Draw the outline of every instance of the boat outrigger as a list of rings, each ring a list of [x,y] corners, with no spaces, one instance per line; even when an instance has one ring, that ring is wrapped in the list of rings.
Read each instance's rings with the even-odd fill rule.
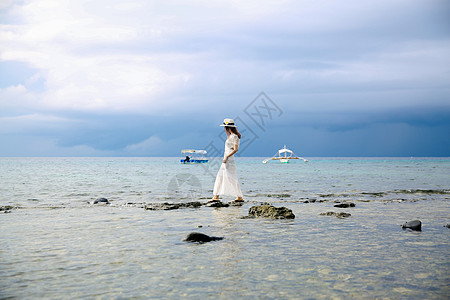
[[[207,152],[208,151],[204,150],[185,149],[181,151],[182,155],[186,157],[180,160],[180,163],[185,164],[190,164],[207,163],[208,159],[203,156],[207,154]]]
[[[291,160],[298,159],[305,161],[303,162],[308,162],[308,160],[302,157],[297,157],[293,152],[293,151],[286,148],[286,145],[283,146],[285,147],[277,151],[277,153],[271,158],[266,159],[262,161],[265,165],[268,161],[273,160],[279,161],[282,163],[287,163]]]

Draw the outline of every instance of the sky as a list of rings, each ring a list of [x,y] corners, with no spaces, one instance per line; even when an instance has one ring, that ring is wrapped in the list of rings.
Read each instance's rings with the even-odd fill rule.
[[[433,0],[275,0],[219,0],[215,1],[199,0],[1,0],[0,5],[0,156],[179,156],[181,149],[191,148],[223,151],[223,129],[219,126],[225,118],[235,118],[242,135],[240,155],[270,157],[285,144],[299,156],[309,157],[328,156],[450,156],[450,2]]]

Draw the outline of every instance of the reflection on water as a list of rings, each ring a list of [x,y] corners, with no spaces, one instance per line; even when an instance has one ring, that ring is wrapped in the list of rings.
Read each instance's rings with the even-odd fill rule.
[[[248,201],[243,207],[184,209],[169,211],[151,211],[123,203],[167,201],[167,185],[175,175],[188,172],[198,178],[203,191],[200,199],[210,196],[208,190],[214,179],[203,173],[201,168],[181,166],[166,159],[65,159],[56,159],[0,159],[0,205],[11,205],[19,208],[0,214],[0,298],[179,298],[183,297],[231,299],[235,298],[342,299],[355,298],[444,299],[450,294],[450,229],[443,226],[449,222],[449,204],[450,160],[332,159],[310,160],[309,164],[263,165],[256,159],[238,159],[238,172]],[[242,219],[250,206],[260,202],[269,202],[292,209],[297,218],[290,220]],[[222,241],[200,244],[184,243],[183,238],[193,230],[226,238]],[[423,223],[423,232],[402,231],[400,224],[419,218]],[[343,219],[318,215],[330,211],[351,213],[351,218]],[[96,206],[87,203],[98,197],[106,197],[113,203],[109,206]],[[335,201],[353,201],[357,207],[344,209],[334,208]],[[186,201],[186,199],[168,199],[172,201]]]

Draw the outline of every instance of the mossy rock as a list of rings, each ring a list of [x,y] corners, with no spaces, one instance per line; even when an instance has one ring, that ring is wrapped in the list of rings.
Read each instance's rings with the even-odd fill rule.
[[[248,214],[249,217],[258,217],[276,219],[294,219],[295,215],[293,214],[292,210],[285,207],[273,207],[275,206],[265,204],[265,205],[254,206],[250,207]]]

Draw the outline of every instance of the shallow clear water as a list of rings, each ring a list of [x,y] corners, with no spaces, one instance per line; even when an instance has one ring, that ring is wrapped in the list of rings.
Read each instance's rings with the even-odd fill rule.
[[[0,213],[0,298],[218,298],[298,298],[305,299],[354,298],[445,299],[450,293],[450,229],[442,226],[450,222],[450,159],[353,159],[319,158],[288,164],[262,164],[260,158],[237,158],[237,168],[247,202],[243,207],[184,209],[168,211],[150,211],[142,208],[143,203],[167,201],[205,201],[210,195],[216,171],[214,161],[208,166],[179,165],[176,158],[0,158],[0,206],[15,206],[8,214]],[[295,220],[242,219],[249,207],[260,202],[291,208],[296,216]],[[200,244],[192,244],[181,241],[192,230],[226,238],[222,241]],[[403,231],[399,225],[414,218],[423,221],[423,232]],[[349,212],[352,216],[346,219],[318,215],[326,211]],[[335,201],[353,201],[357,207],[344,209],[333,207]],[[92,205],[92,200],[104,196],[112,202],[109,206]]]

